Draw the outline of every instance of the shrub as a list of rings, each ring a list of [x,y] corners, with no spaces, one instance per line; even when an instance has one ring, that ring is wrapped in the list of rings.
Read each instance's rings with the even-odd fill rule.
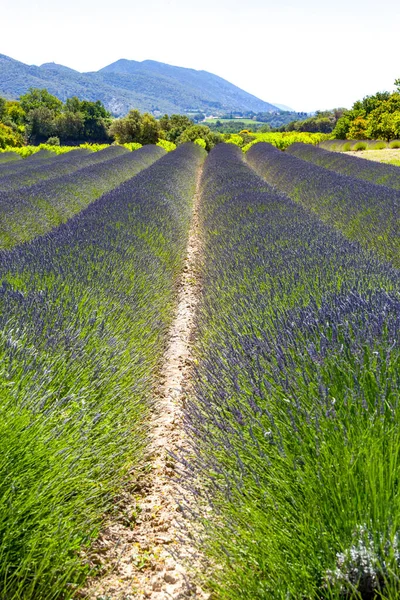
[[[131,143],[124,143],[123,146],[131,151],[134,151],[139,149],[143,147],[143,145],[139,143],[133,142],[129,142]]]
[[[392,167],[385,164],[374,161],[357,158],[341,152],[332,152],[320,147],[313,146],[308,144],[294,144],[287,149],[287,153],[314,164],[334,171],[343,175],[347,175],[373,183],[387,186],[400,191],[400,172]]]
[[[204,149],[206,149],[206,147],[207,145],[205,140],[201,138],[196,138],[193,142]]]
[[[368,146],[367,143],[363,142],[357,142],[354,147],[353,150],[356,151],[360,151],[367,150]]]
[[[21,135],[17,132],[15,132],[12,128],[7,126],[0,122],[0,149],[6,149],[9,147],[15,148],[16,147],[21,147],[23,144],[23,139]]]
[[[389,146],[392,149],[399,149],[400,147],[400,140],[395,140],[391,142]]]
[[[201,182],[200,226],[204,234],[200,300],[196,315],[194,391],[184,408],[190,444],[184,455],[186,491],[196,497],[187,514],[196,519],[196,542],[202,545],[215,565],[210,588],[218,600],[346,600],[399,599],[400,588],[398,475],[400,466],[398,421],[400,417],[398,374],[399,298],[400,273],[351,241],[308,211],[275,190],[248,168],[237,148],[223,144],[210,153]],[[291,178],[291,167],[284,166],[287,155],[272,148],[270,154],[280,160],[280,168]],[[374,577],[371,595],[363,594],[370,574]],[[263,150],[259,143],[249,154]]]
[[[382,141],[378,141],[377,143],[372,145],[372,148],[375,150],[386,149],[387,147],[387,146],[386,142]]]
[[[7,179],[9,185],[16,185],[27,176],[28,186],[1,193],[0,220],[4,220],[1,230],[0,247],[9,247],[22,242],[30,240],[36,236],[42,235],[81,211],[98,198],[133,177],[165,154],[164,150],[153,145],[149,145],[134,154],[118,146],[110,147],[102,152],[83,154],[79,153],[76,157],[73,153],[55,160],[47,160],[36,169],[34,167],[27,169],[28,174],[20,173],[0,179],[0,190],[6,187]],[[29,185],[29,177],[42,173],[42,179],[46,174],[49,170],[54,177],[40,180],[36,185]],[[83,168],[75,169],[79,160]],[[60,175],[55,177],[58,168]],[[59,166],[57,161],[63,161]]]
[[[0,351],[7,372],[3,371],[0,389],[0,433],[4,450],[0,464],[0,564],[1,598],[9,600],[65,600],[72,597],[90,569],[87,550],[104,522],[104,514],[113,507],[128,474],[131,481],[142,467],[147,447],[148,416],[154,399],[154,376],[162,356],[175,302],[175,289],[185,256],[197,170],[206,153],[196,146],[189,146],[168,155],[101,198],[68,222],[42,238],[0,254],[1,273],[0,300]],[[144,152],[164,154],[161,149],[152,147]]]
[[[177,147],[175,143],[167,140],[165,139],[160,139],[157,143],[156,145],[162,148],[168,152],[174,151]]]
[[[52,146],[60,146],[60,141],[59,137],[55,136],[48,138],[46,144]]]

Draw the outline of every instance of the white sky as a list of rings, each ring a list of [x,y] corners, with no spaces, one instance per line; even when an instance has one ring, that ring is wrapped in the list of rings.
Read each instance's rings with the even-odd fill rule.
[[[341,106],[350,107],[355,100],[379,90],[392,90],[395,78],[400,77],[399,43],[400,39],[400,0],[217,0],[192,1],[188,0],[50,0],[2,0],[0,16],[1,31],[0,52],[28,64],[40,64],[53,61],[80,71],[96,70],[121,58],[140,60],[151,59],[179,66],[208,70],[224,78],[264,100],[288,105],[296,110],[310,111]]]

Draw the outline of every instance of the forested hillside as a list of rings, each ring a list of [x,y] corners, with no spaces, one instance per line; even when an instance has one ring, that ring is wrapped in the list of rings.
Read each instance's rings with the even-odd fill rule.
[[[0,54],[0,95],[12,99],[16,99],[30,88],[45,88],[63,101],[72,96],[92,101],[100,100],[110,112],[116,116],[125,115],[132,106],[142,111],[166,113],[187,113],[201,111],[214,113],[239,110],[268,111],[278,111],[276,107],[251,95],[223,79],[208,72],[172,66],[154,61],[138,61],[120,60],[105,67],[98,72],[82,73],[55,63],[46,63],[40,66],[30,66]]]

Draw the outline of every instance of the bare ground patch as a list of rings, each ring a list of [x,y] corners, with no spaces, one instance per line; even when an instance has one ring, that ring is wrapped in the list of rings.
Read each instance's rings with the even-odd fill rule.
[[[352,151],[345,152],[346,155],[350,155],[367,159],[379,162],[387,163],[391,164],[391,161],[396,161],[400,163],[400,149],[391,149],[387,148],[387,149],[376,150],[372,150]]]

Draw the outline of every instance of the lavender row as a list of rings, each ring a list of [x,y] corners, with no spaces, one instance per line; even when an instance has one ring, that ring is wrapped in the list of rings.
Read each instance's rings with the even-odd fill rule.
[[[120,146],[111,146],[98,152],[93,152],[82,149],[75,150],[38,163],[33,162],[29,165],[15,173],[4,176],[0,176],[0,191],[11,191],[19,188],[31,186],[41,181],[48,180],[72,173],[85,167],[106,161],[128,153],[127,149]]]
[[[17,161],[21,160],[21,156],[18,154],[14,152],[8,151],[10,152],[0,152],[0,166],[6,163],[11,164],[14,162],[19,162]]]
[[[335,152],[329,151],[319,147],[308,144],[295,143],[289,147],[286,151],[290,154],[319,166],[327,168],[340,174],[347,175],[376,184],[383,185],[400,191],[400,169],[395,166],[352,156],[345,153]]]
[[[9,599],[68,598],[73,597],[89,571],[87,549],[98,533],[105,514],[119,495],[126,475],[132,483],[145,459],[149,411],[152,405],[154,378],[164,349],[165,337],[172,317],[176,284],[184,259],[197,171],[206,153],[196,145],[186,145],[167,155],[129,181],[102,197],[85,210],[46,236],[0,254],[0,351],[3,368],[0,392],[0,428],[3,450],[0,466],[0,595]],[[125,519],[135,519],[130,512]]]
[[[0,164],[0,176],[21,172],[29,166],[43,164],[50,160],[53,161],[57,156],[53,152],[43,149],[20,161],[13,161],[12,163],[8,163]]]
[[[133,153],[128,151],[111,159],[96,163],[60,177],[47,180],[37,184],[9,192],[0,192],[0,248],[8,248],[44,234],[67,220],[101,196],[137,174],[165,154],[164,150],[156,146],[147,146]],[[109,151],[103,150],[99,154]]]
[[[325,222],[343,232],[349,239],[358,241],[365,247],[374,250],[384,259],[393,262],[394,266],[400,267],[400,193],[387,187],[365,182],[349,176],[341,175],[319,166],[307,162],[285,152],[279,151],[269,144],[261,143],[253,146],[246,155],[249,165],[272,185],[317,214]]]
[[[218,600],[249,600],[269,598],[348,598],[358,588],[360,598],[370,598],[380,590],[385,599],[399,596],[400,552],[397,530],[400,514],[397,491],[399,428],[399,350],[396,342],[400,332],[400,273],[323,223],[299,205],[273,190],[246,165],[239,149],[222,143],[209,154],[202,179],[200,227],[205,237],[201,270],[202,292],[197,318],[193,398],[186,405],[185,420],[191,445],[182,458],[182,481],[190,498],[187,515],[196,520],[197,541],[215,566],[209,585]]]

